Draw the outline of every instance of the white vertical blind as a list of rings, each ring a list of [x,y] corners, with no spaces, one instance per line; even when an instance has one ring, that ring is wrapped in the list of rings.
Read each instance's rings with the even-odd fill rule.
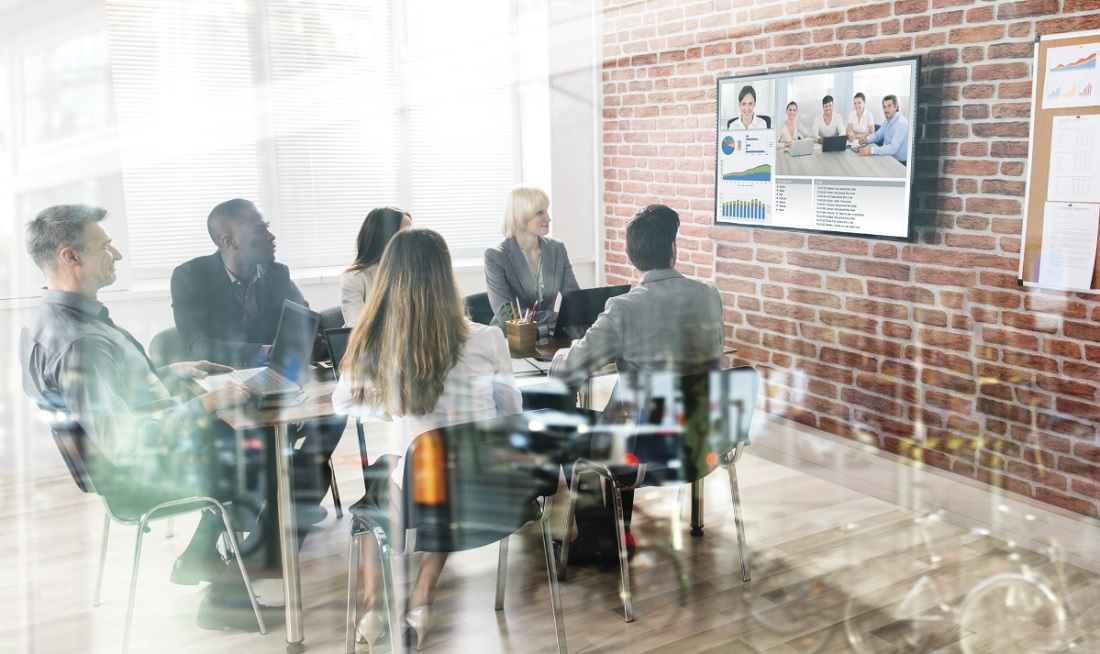
[[[278,238],[280,260],[294,268],[345,265],[353,259],[356,230],[366,213],[375,206],[399,205],[413,213],[416,224],[441,230],[456,256],[477,256],[498,238],[506,193],[518,178],[517,110],[511,0],[491,0],[472,11],[468,4],[434,0],[106,0],[132,261],[135,278],[165,278],[178,263],[212,250],[204,219],[214,205],[232,197],[254,199],[264,210]]]

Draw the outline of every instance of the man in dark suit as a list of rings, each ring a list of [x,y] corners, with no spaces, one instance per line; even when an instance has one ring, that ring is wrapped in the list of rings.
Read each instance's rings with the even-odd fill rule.
[[[171,282],[172,305],[176,326],[191,355],[230,366],[247,368],[266,364],[285,300],[309,306],[290,276],[288,267],[275,261],[275,239],[260,209],[249,200],[233,199],[217,205],[210,213],[207,222],[208,232],[218,249],[213,254],[196,258],[182,264],[173,271]],[[295,497],[304,524],[315,523],[325,515],[319,504],[331,484],[328,462],[346,425],[344,418],[304,424],[299,432],[307,438],[294,456]]]

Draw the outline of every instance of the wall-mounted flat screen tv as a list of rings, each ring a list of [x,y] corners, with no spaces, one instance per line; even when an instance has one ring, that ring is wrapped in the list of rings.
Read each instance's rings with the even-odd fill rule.
[[[716,196],[715,223],[895,239],[909,239],[910,203],[918,111],[919,57],[868,63],[721,78],[717,82]]]

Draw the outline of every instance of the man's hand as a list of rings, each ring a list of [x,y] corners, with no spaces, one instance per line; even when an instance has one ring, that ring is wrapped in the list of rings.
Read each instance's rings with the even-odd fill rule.
[[[241,405],[251,400],[257,396],[254,390],[249,387],[234,381],[226,384],[214,390],[203,394],[199,398],[208,413]]]
[[[859,149],[859,154],[862,156],[870,156],[872,153],[872,148],[869,146],[865,146]]]
[[[178,378],[188,378],[201,379],[206,377],[210,374],[217,374],[233,371],[232,367],[210,362],[205,360],[201,361],[193,361],[172,363],[168,366],[174,376]]]
[[[858,143],[861,145],[866,145],[867,143],[867,138],[866,136],[862,136],[858,138]]]

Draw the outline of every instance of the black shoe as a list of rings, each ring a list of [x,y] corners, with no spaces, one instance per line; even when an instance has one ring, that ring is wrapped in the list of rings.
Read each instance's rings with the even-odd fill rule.
[[[595,565],[605,570],[619,566],[618,550],[615,542],[594,542],[579,536],[570,543],[568,564],[580,566]],[[628,546],[628,557],[632,559],[633,553]]]
[[[251,603],[246,595],[234,595],[230,597],[220,597],[212,592],[203,599],[197,614],[196,623],[200,628],[211,630],[233,629],[251,633],[258,633],[260,629]],[[273,607],[260,604],[259,606],[267,630],[272,630],[282,624],[284,613],[281,607]]]
[[[203,581],[213,582],[220,578],[228,565],[215,548],[202,553],[195,553],[189,548],[175,560],[170,576],[170,583],[185,585],[195,585]]]

